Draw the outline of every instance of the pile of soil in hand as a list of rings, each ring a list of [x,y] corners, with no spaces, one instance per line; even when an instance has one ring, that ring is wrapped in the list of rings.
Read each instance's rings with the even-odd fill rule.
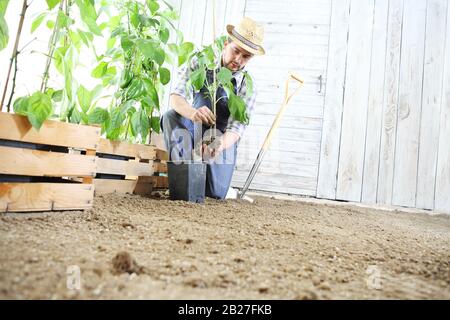
[[[145,198],[133,195],[109,195],[96,197],[93,210],[81,211],[23,214],[8,214],[0,217],[0,299],[6,299],[242,299],[430,299],[450,299],[450,216],[441,216],[377,210],[347,205],[340,206],[256,197],[254,204],[234,200],[220,201],[209,199],[203,204]],[[68,289],[69,271],[74,265],[80,269],[81,290]]]

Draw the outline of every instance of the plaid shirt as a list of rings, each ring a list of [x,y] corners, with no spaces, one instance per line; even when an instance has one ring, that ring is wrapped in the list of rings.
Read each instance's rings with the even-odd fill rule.
[[[190,67],[185,66],[178,71],[178,83],[171,93],[172,94],[176,94],[181,96],[187,100],[192,102],[193,92],[193,88],[187,86],[190,74],[198,68],[198,60],[195,56],[191,61]],[[256,89],[253,82],[253,91],[251,96],[246,97],[247,90],[244,79],[244,74],[245,68],[243,69],[232,73],[233,78],[236,80],[237,94],[240,97],[244,100],[249,120],[254,108],[256,96]],[[226,132],[230,131],[236,133],[241,138],[247,126],[244,124],[236,120],[230,115],[226,129]]]

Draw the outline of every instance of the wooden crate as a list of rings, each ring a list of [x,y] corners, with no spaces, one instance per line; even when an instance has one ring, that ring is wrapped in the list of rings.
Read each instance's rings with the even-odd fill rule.
[[[158,189],[167,189],[168,185],[167,176],[159,176],[167,172],[167,166],[165,162],[167,158],[166,152],[151,145],[134,144],[126,142],[113,141],[106,139],[100,139],[99,147],[97,150],[97,175],[94,181],[95,189],[95,194],[121,193],[119,194],[131,193],[143,195],[150,195],[153,190]]]
[[[0,212],[42,211],[59,210],[88,209],[92,207],[94,191],[93,178],[96,172],[97,161],[95,155],[100,140],[100,128],[49,120],[45,121],[39,131],[33,128],[25,116],[0,112]],[[78,183],[72,180],[79,179]]]

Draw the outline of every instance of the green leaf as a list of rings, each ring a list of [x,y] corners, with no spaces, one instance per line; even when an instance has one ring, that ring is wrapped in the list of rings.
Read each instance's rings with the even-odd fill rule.
[[[29,102],[29,97],[27,96],[23,97],[20,97],[16,99],[13,105],[13,109],[15,113],[23,115],[27,115]]]
[[[148,114],[150,114],[152,113],[155,106],[153,100],[148,96],[143,96],[141,100],[141,104],[146,110]]]
[[[167,68],[161,67],[160,69],[159,67],[160,80],[163,85],[165,85],[170,82],[170,72]]]
[[[138,78],[134,78],[131,82],[131,83],[127,89],[126,94],[127,99],[135,99],[139,98],[145,94],[145,89],[144,84],[142,80]]]
[[[120,107],[113,108],[110,113],[110,125],[111,129],[113,129],[120,128],[125,118],[125,113],[122,112],[122,108],[119,106]]]
[[[7,24],[3,16],[0,15],[0,50],[3,50],[7,46],[9,39],[9,32]]]
[[[47,28],[52,29],[54,28],[55,24],[56,23],[52,20],[48,20],[46,24]]]
[[[74,106],[69,114],[69,122],[72,123],[77,123],[77,124],[81,123],[82,119],[82,115],[80,111],[75,107]]]
[[[153,42],[148,40],[142,39],[137,40],[137,45],[142,54],[146,57],[154,61],[159,65],[161,66],[163,63],[165,58],[165,54],[163,50]]]
[[[157,91],[153,83],[148,79],[144,79],[143,82],[144,82],[145,90],[148,95],[152,101],[155,107],[159,110],[159,99]]]
[[[108,86],[106,85],[114,84],[115,80],[115,77],[117,73],[117,70],[115,66],[110,66],[112,67],[108,67],[106,72],[102,80],[103,80],[103,86]]]
[[[134,28],[138,28],[139,26],[140,21],[139,16],[139,8],[137,3],[132,3],[133,8],[131,10],[130,21]]]
[[[221,85],[225,86],[229,84],[232,78],[232,74],[230,70],[228,68],[222,67],[221,68],[217,75],[217,79]]]
[[[75,103],[74,102],[73,98],[76,92],[76,84],[73,78],[73,66],[75,57],[76,50],[72,44],[67,50],[64,57],[63,63],[63,73],[65,81],[65,90],[68,98],[71,104]]]
[[[53,112],[53,108],[51,100],[47,95],[40,92],[35,92],[29,99],[28,111],[27,115],[30,122],[35,128],[39,130],[43,123]]]
[[[191,81],[193,86],[196,91],[200,91],[201,89],[204,85],[206,78],[206,72],[203,68],[199,68],[191,73],[190,78]]]
[[[178,66],[180,66],[184,64],[188,59],[189,55],[191,54],[194,49],[194,47],[193,43],[189,42],[184,42],[178,49],[179,54],[178,59]]]
[[[108,63],[103,61],[92,71],[91,76],[95,78],[101,78],[106,74],[108,67]]]
[[[63,93],[63,90],[56,90],[58,91],[54,91],[51,96],[52,100],[56,102],[61,102]]]
[[[97,18],[97,14],[95,10],[94,3],[93,1],[87,0],[76,0],[76,2],[79,8],[82,21],[86,24],[90,31],[96,35],[101,36],[102,36],[101,30],[98,26],[96,22]]]
[[[149,118],[144,110],[141,109],[139,112],[141,128],[141,132],[140,130],[142,140],[144,143],[149,133],[150,127],[150,123]]]
[[[249,72],[244,72],[244,75],[246,87],[246,96],[247,98],[252,96],[253,92],[253,80],[249,74],[247,73]]]
[[[87,113],[91,105],[92,101],[92,96],[91,92],[82,85],[80,85],[77,91],[78,103],[79,101],[80,106],[84,113]]]
[[[140,116],[139,112],[134,112],[131,117],[130,119],[131,125],[131,131],[134,137],[135,135],[135,137],[140,133],[141,129],[141,125]]]
[[[67,51],[68,47],[59,47],[55,49],[54,56],[54,64],[57,70],[62,74],[63,74],[63,63],[65,55]]]
[[[157,12],[160,7],[158,3],[156,1],[152,0],[147,0],[147,5],[150,10],[153,16],[156,12]]]
[[[160,29],[159,33],[159,37],[161,41],[162,42],[166,44],[169,38],[169,31],[168,29],[163,27],[163,28]]]
[[[99,107],[96,107],[89,113],[88,118],[88,123],[91,124],[102,124],[108,119],[109,115],[107,111],[107,110],[104,109]]]
[[[206,64],[211,64],[215,62],[215,56],[214,51],[211,45],[204,47],[202,54],[203,53],[206,58]]]
[[[31,32],[32,33],[38,28],[44,19],[47,15],[47,12],[44,12],[42,13],[36,17],[32,23]]]
[[[60,0],[46,0],[49,10],[51,10],[62,1]]]
[[[88,48],[93,39],[89,39],[89,36],[92,36],[92,34],[88,32],[85,32],[79,29],[77,29],[77,33],[80,38],[84,44],[85,44]]]
[[[160,133],[160,118],[158,117],[152,117],[151,120],[151,127],[154,132],[159,133]]]
[[[127,35],[123,35],[122,37],[121,35],[121,45],[124,51],[127,51],[131,49],[134,44],[134,43]]]
[[[71,20],[64,12],[60,11],[58,11],[58,15],[57,20],[59,26],[63,28],[64,28],[68,27],[71,22]]]
[[[9,0],[0,0],[0,16],[4,16],[6,12],[7,7],[9,3]]]
[[[228,96],[228,106],[230,113],[234,119],[242,123],[246,124],[250,123],[246,112],[246,105],[243,99],[235,94],[234,93],[230,88],[226,87],[224,88]]]

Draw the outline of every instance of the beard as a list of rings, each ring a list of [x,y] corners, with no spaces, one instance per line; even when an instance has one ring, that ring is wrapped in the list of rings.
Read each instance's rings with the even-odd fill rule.
[[[232,60],[228,61],[224,58],[223,59],[223,66],[224,66],[230,70],[234,71],[238,71],[242,69],[241,65],[238,64],[233,61]]]

